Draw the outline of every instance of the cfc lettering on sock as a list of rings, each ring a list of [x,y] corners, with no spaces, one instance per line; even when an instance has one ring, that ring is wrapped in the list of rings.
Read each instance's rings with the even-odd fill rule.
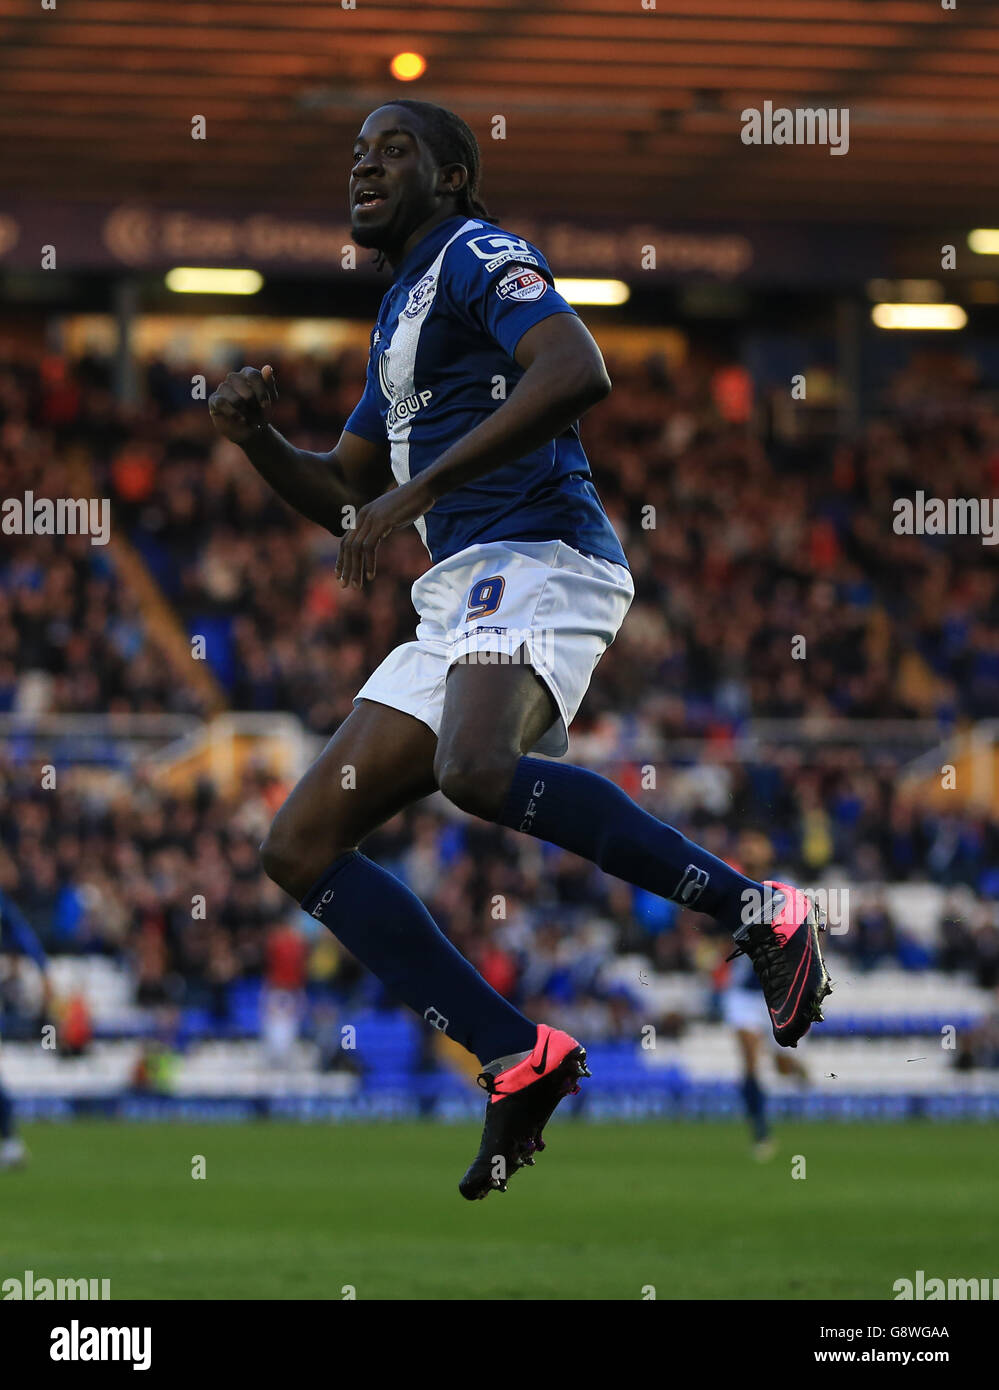
[[[322,921],[324,907],[331,901],[334,895],[334,890],[328,889],[322,896],[312,911],[311,915],[317,919]]]
[[[519,827],[519,831],[530,832],[538,809],[538,800],[545,790],[545,782],[539,779],[535,782],[531,792],[531,796],[525,811],[524,817]]]

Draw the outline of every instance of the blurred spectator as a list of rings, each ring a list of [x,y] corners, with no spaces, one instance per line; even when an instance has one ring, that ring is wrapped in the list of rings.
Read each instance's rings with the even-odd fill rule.
[[[93,1027],[89,1006],[85,997],[81,992],[74,992],[63,1002],[57,1032],[60,1056],[69,1057],[82,1057],[88,1052],[93,1038]]]

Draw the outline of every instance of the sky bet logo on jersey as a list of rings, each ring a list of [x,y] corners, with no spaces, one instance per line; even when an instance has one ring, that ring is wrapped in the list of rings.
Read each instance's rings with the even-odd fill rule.
[[[537,300],[544,294],[548,287],[547,283],[538,272],[519,265],[507,273],[496,285],[496,294],[502,300],[510,300],[521,302]]]

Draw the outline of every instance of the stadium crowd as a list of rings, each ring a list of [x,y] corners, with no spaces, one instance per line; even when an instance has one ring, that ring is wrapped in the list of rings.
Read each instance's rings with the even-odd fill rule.
[[[583,717],[629,713],[666,736],[709,731],[755,717],[989,717],[999,701],[999,566],[978,536],[896,535],[893,502],[923,488],[929,496],[988,497],[999,487],[999,418],[969,397],[964,409],[907,427],[904,407],[829,454],[766,447],[752,427],[727,422],[715,398],[718,373],[705,363],[672,371],[654,360],[641,367],[611,364],[616,388],[584,421],[584,439],[602,497],[626,546],[637,595],[624,631],[599,666]],[[414,621],[407,590],[429,561],[413,529],[384,544],[378,583],[364,596],[339,591],[331,572],[337,541],[278,502],[238,449],[214,435],[203,400],[191,401],[193,369],[148,366],[145,405],[132,411],[115,406],[104,362],[52,360],[39,369],[0,364],[0,480],[4,495],[74,495],[73,461],[85,460],[96,494],[113,498],[115,526],[124,528],[193,632],[209,628],[208,655],[235,709],[290,710],[322,733],[344,718],[358,684],[396,642],[410,638]],[[28,698],[18,684],[52,675],[43,708],[72,711],[188,709],[197,698],[153,650],[127,594],[119,592],[102,549],[74,539],[5,535],[0,618],[0,700],[7,708]],[[361,389],[363,361],[348,355],[330,364],[301,359],[276,364],[281,391],[273,423],[305,448],[329,449]]]
[[[656,360],[639,367],[611,363],[615,392],[587,417],[582,433],[601,494],[624,543],[636,580],[636,599],[622,634],[599,664],[577,728],[607,731],[608,771],[646,806],[727,857],[746,853],[746,831],[766,838],[761,854],[807,883],[830,870],[857,884],[923,877],[978,893],[981,915],[943,914],[935,949],[920,946],[877,900],[835,945],[863,968],[888,961],[968,971],[988,988],[999,984],[999,823],[985,815],[943,814],[905,798],[891,756],[870,759],[859,748],[763,746],[749,763],[725,758],[726,743],[749,719],[930,718],[943,734],[962,719],[992,716],[999,700],[999,568],[978,537],[899,536],[892,530],[893,500],[924,487],[930,496],[989,496],[999,490],[999,418],[966,394],[927,420],[924,397],[901,390],[892,413],[850,444],[801,455],[726,417],[711,363],[673,369]],[[342,593],[333,580],[336,539],[297,517],[258,479],[240,451],[214,436],[204,401],[190,399],[193,370],[149,364],[142,407],[116,406],[104,361],[49,359],[37,366],[0,363],[0,494],[111,497],[114,516],[190,632],[206,634],[209,661],[233,709],[295,712],[315,735],[336,727],[367,674],[415,625],[407,590],[428,561],[414,531],[390,538],[369,594]],[[257,977],[331,990],[341,1001],[370,996],[377,986],[262,875],[256,846],[288,788],[252,770],[230,799],[206,782],[188,796],[166,792],[144,773],[112,792],[72,783],[47,791],[13,742],[1,762],[0,886],[15,896],[50,950],[112,954],[131,963],[139,1003],[198,1005],[225,1022],[236,981]],[[561,851],[460,816],[436,798],[390,822],[367,849],[402,875],[491,982],[526,1008],[605,1036],[625,1027],[632,1005],[603,978],[616,954],[640,951],[654,968],[693,972],[717,956],[702,919],[636,892]],[[165,657],[109,551],[84,537],[4,534],[0,565],[0,711],[200,713],[204,694]],[[364,362],[349,354],[337,361],[279,360],[275,425],[304,447],[329,448],[360,392]],[[663,751],[653,789],[622,751],[636,737]],[[718,750],[694,769],[670,754],[671,741],[696,735]],[[191,916],[195,896],[206,897],[204,916]]]

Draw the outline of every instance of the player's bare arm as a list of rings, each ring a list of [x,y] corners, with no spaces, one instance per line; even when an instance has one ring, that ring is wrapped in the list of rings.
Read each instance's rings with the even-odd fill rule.
[[[381,445],[344,431],[335,448],[323,454],[297,449],[268,422],[278,394],[273,368],[267,364],[260,370],[248,367],[229,374],[208,400],[211,417],[219,434],[241,446],[252,464],[278,495],[302,515],[340,537],[346,528],[345,507],[360,508],[383,490],[390,478],[387,444]]]
[[[335,569],[341,586],[361,587],[364,579],[374,579],[378,543],[394,530],[409,524],[430,510],[440,497],[522,456],[564,432],[591,406],[608,395],[612,387],[600,350],[584,324],[576,316],[562,312],[540,322],[523,334],[514,356],[525,373],[502,406],[452,446],[418,476],[364,506],[358,514],[356,528],[344,535]]]

